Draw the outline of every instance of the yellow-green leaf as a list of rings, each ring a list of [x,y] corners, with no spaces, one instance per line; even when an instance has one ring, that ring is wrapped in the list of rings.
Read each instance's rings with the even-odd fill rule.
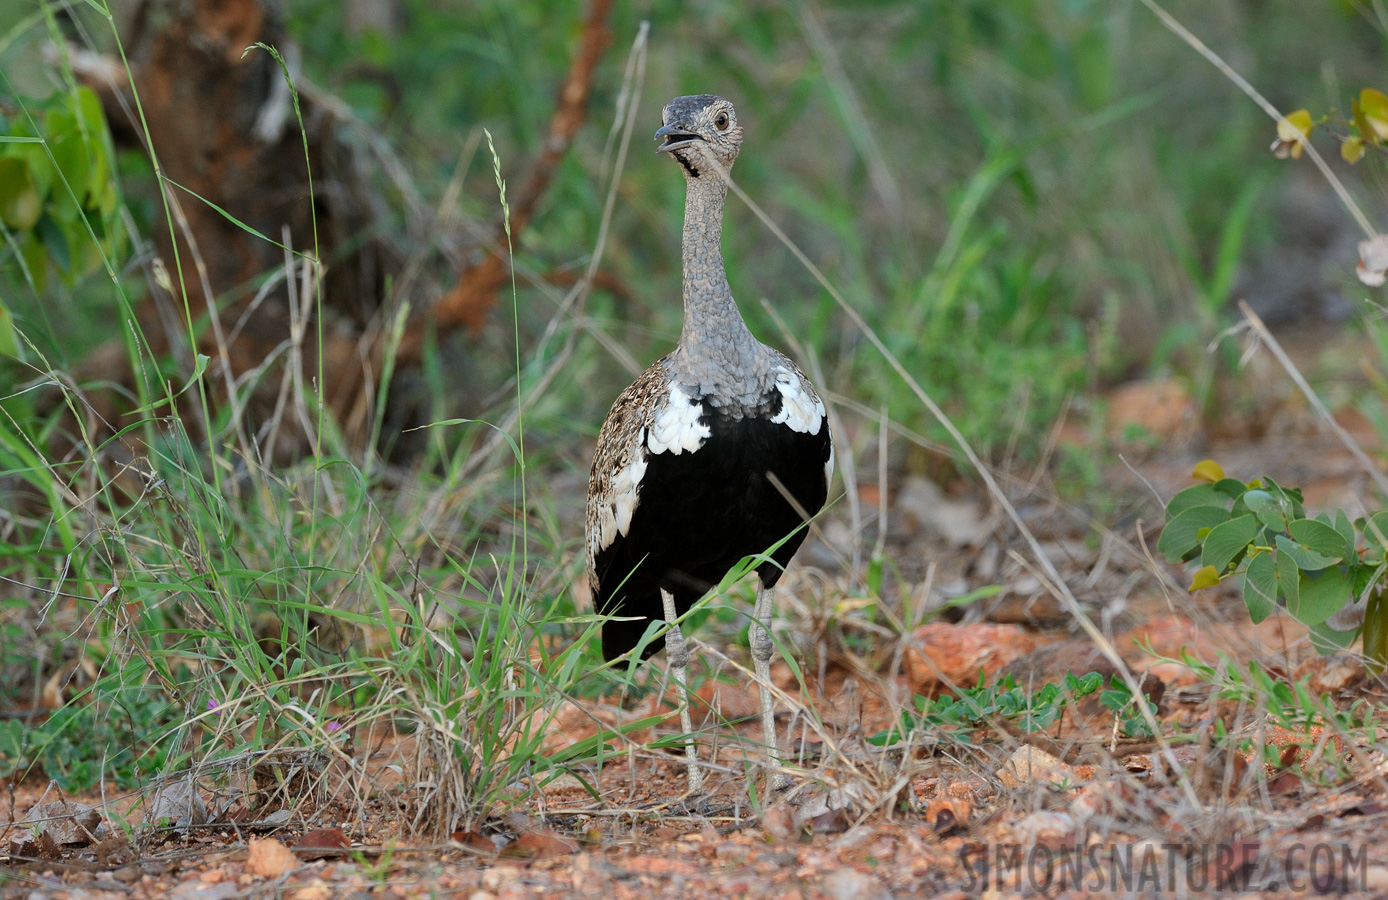
[[[1218,584],[1220,580],[1219,574],[1215,567],[1211,565],[1207,565],[1197,570],[1194,574],[1192,582],[1188,590],[1192,592]]]
[[[1358,99],[1352,99],[1351,103],[1353,123],[1361,141],[1375,144],[1379,142],[1378,135],[1369,122]]]
[[[30,230],[41,216],[43,209],[43,199],[35,185],[27,163],[22,157],[0,157],[0,220],[10,227],[22,231]]]
[[[1309,112],[1303,108],[1288,114],[1278,123],[1278,135],[1284,140],[1304,139],[1311,131],[1313,122]]]
[[[1301,109],[1288,114],[1277,124],[1277,138],[1269,149],[1278,159],[1299,158],[1313,125],[1311,117],[1307,110]]]
[[[1226,476],[1220,464],[1211,459],[1206,459],[1196,465],[1192,471],[1192,477],[1198,480],[1208,482],[1212,484],[1223,480]]]
[[[1372,88],[1365,88],[1361,92],[1358,100],[1358,104],[1364,119],[1366,119],[1371,131],[1378,140],[1388,139],[1388,96],[1382,92]]]
[[[1350,137],[1343,142],[1341,148],[1341,156],[1348,164],[1355,164],[1363,157],[1365,150],[1363,141],[1357,137]]]

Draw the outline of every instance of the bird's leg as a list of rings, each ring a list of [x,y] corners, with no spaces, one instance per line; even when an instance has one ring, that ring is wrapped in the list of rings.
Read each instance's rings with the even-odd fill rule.
[[[687,736],[685,749],[688,766],[688,786],[691,794],[697,794],[702,790],[704,774],[697,766],[697,753],[694,741],[686,673],[689,655],[680,627],[677,623],[677,612],[673,595],[661,588],[665,619],[670,626],[665,638],[668,665],[678,685],[681,705],[680,716],[682,730]]]
[[[770,687],[770,663],[773,651],[773,643],[770,632],[770,625],[774,604],[774,590],[759,583],[751,630],[751,649],[758,685],[763,733],[768,755],[770,791],[782,790],[790,786],[790,778],[778,771],[781,761],[774,720],[774,705]]]

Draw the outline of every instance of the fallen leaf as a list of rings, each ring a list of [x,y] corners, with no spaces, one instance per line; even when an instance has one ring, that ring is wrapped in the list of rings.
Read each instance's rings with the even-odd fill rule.
[[[847,830],[849,826],[848,816],[843,808],[835,808],[814,816],[807,822],[811,833],[818,834],[839,833]]]
[[[33,832],[45,834],[57,845],[85,845],[94,841],[94,832],[101,820],[101,815],[94,807],[66,800],[60,800],[37,804],[30,809],[22,823],[33,826]]]
[[[13,856],[41,859],[57,859],[61,857],[61,848],[46,831],[31,831],[25,828],[19,837],[12,839],[7,852]]]
[[[165,784],[156,789],[147,809],[146,822],[157,825],[168,823],[180,831],[186,831],[189,827],[208,823],[209,818],[208,811],[196,787],[196,782],[189,777]]]
[[[472,851],[488,854],[495,854],[497,850],[496,844],[488,837],[474,830],[454,831],[449,838]]]
[[[501,851],[500,856],[509,859],[543,859],[578,853],[579,845],[574,841],[549,832],[530,831],[521,835]]]
[[[1271,796],[1283,796],[1297,792],[1302,786],[1302,780],[1295,772],[1284,772],[1268,784],[1268,791]]]
[[[342,830],[337,828],[322,828],[306,832],[294,847],[295,854],[306,860],[320,859],[340,855],[337,851],[351,847],[351,842]]]
[[[246,863],[247,870],[253,875],[265,878],[277,878],[297,868],[300,864],[298,858],[281,842],[273,838],[267,839],[250,838]]]

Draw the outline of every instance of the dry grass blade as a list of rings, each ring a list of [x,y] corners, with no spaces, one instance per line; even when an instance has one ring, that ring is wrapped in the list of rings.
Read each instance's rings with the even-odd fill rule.
[[[1141,694],[1139,683],[1112,643],[1090,619],[991,472],[953,421],[905,367],[865,319],[774,220],[732,178],[729,172],[713,161],[713,165],[732,190],[796,258],[806,270],[826,291],[922,404],[950,435],[984,483],[990,495],[1018,530],[1040,567],[1055,585],[1058,599],[1062,606],[1119,672],[1133,696]],[[1160,725],[1146,706],[1140,706],[1140,711],[1147,726],[1153,734],[1161,735]],[[1199,807],[1200,801],[1186,780],[1181,783],[1192,805]],[[1162,752],[1178,770],[1170,745],[1163,741]]]
[[[1153,0],[1140,1],[1168,28],[1213,65],[1252,100],[1280,126],[1284,125],[1295,131],[1295,127],[1264,96],[1217,54]],[[1345,187],[1308,139],[1302,143],[1307,153],[1340,199],[1366,237],[1371,238],[1378,233]]]
[[[1388,478],[1368,456],[1353,437],[1331,414],[1261,319],[1246,302],[1240,300],[1239,309],[1260,341],[1266,346],[1305,397],[1318,416],[1336,435],[1374,481],[1383,496],[1388,499]]]

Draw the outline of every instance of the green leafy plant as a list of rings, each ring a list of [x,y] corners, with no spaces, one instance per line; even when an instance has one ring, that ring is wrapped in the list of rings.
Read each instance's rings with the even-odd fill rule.
[[[43,101],[25,101],[18,111],[7,116],[0,110],[0,221],[4,228],[0,259],[13,266],[37,293],[56,277],[65,285],[101,266],[103,249],[109,249],[117,233],[115,228],[120,200],[112,148],[100,102],[90,88],[78,87]]]
[[[1242,578],[1243,598],[1253,623],[1262,622],[1282,603],[1293,617],[1309,627],[1317,648],[1326,653],[1348,645],[1359,631],[1332,629],[1327,620],[1347,604],[1367,595],[1368,602],[1363,630],[1365,654],[1381,669],[1388,661],[1388,610],[1384,606],[1383,578],[1388,540],[1388,510],[1351,522],[1343,510],[1308,518],[1300,489],[1282,487],[1266,476],[1247,482],[1228,477],[1212,459],[1196,465],[1192,476],[1201,483],[1180,491],[1167,504],[1165,525],[1157,546],[1170,562],[1198,562],[1189,590],[1205,589],[1232,577]]]
[[[1116,712],[1132,707],[1132,696],[1121,680],[1115,679],[1106,687],[1101,673],[1088,673],[1079,677],[1068,671],[1060,684],[1046,683],[1033,691],[1019,685],[1008,675],[994,685],[985,685],[981,672],[978,686],[960,692],[958,697],[944,695],[934,698],[917,695],[912,708],[903,711],[897,724],[870,737],[869,742],[877,746],[896,744],[909,739],[912,734],[949,733],[961,740],[967,740],[969,733],[980,727],[988,727],[999,717],[1015,720],[1019,727],[1030,732],[1045,730],[1057,721],[1068,704],[1102,689],[1101,703]],[[1140,715],[1119,716],[1125,734],[1146,734],[1146,727]]]

